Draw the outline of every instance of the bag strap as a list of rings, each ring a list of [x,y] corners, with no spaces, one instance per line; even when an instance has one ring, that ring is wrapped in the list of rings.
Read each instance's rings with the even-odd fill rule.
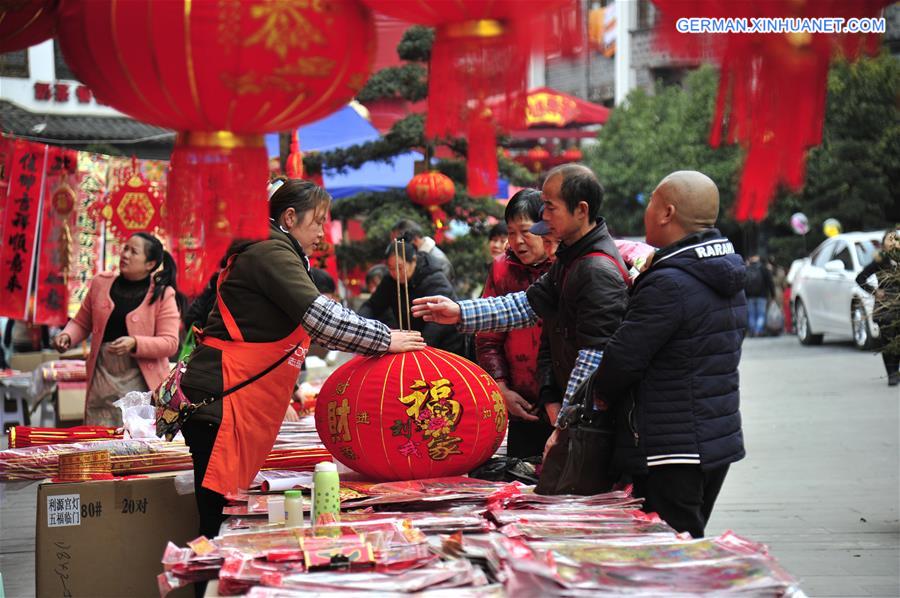
[[[613,256],[601,251],[594,251],[580,256],[571,262],[566,269],[563,278],[561,289],[564,289],[566,284],[569,273],[576,263],[586,258],[598,256],[603,257],[611,261],[616,267],[622,276],[627,287],[631,288],[632,284],[631,279],[627,272],[619,262]]]

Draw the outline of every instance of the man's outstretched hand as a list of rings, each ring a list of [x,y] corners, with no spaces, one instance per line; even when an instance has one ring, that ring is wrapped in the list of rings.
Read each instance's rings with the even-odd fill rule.
[[[442,296],[430,296],[414,299],[412,307],[412,317],[422,318],[428,322],[452,325],[459,323],[461,310],[459,304],[449,298]]]

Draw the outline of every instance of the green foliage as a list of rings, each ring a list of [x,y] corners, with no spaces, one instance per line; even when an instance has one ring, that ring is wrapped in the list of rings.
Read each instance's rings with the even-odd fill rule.
[[[385,68],[372,75],[357,97],[360,102],[369,102],[384,99],[400,98],[413,102],[417,102],[426,98],[428,93],[427,84],[427,68],[417,63],[410,63],[404,65]]]
[[[598,136],[598,143],[586,152],[585,161],[598,175],[605,189],[603,213],[615,234],[639,236],[643,234],[643,206],[637,199],[640,193],[647,202],[655,187],[664,176],[676,170],[699,170],[712,178],[720,188],[720,214],[726,221],[734,200],[741,155],[739,148],[730,144],[714,149],[708,143],[710,125],[715,101],[718,78],[715,69],[706,66],[689,75],[685,82],[685,88],[660,87],[653,96],[638,88],[630,94],[626,105],[616,108]]]
[[[432,46],[434,41],[434,29],[425,26],[415,25],[405,31],[397,48],[398,55],[401,59],[406,61],[427,63],[430,59]]]
[[[897,184],[900,176],[900,121],[898,117],[897,92],[900,87],[900,63],[884,51],[880,56],[851,63],[839,60],[832,68],[829,76],[827,105],[822,144],[808,152],[806,183],[800,194],[783,193],[773,205],[768,222],[778,236],[770,243],[786,260],[803,256],[803,240],[795,237],[789,230],[789,219],[792,212],[803,211],[809,219],[811,228],[806,244],[810,250],[823,240],[822,223],[828,218],[838,218],[845,231],[883,229],[900,220],[900,195]]]

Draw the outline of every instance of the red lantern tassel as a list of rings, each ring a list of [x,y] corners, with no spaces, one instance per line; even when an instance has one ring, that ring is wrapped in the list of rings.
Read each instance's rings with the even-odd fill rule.
[[[232,239],[263,239],[268,233],[267,204],[265,188],[268,173],[267,156],[262,136],[238,136],[228,132],[196,133],[179,134],[171,157],[167,200],[165,206],[164,227],[173,247],[178,269],[180,290],[190,296],[198,295],[217,268]]]
[[[473,118],[469,128],[467,166],[467,187],[471,196],[494,196],[497,191],[498,171],[496,145],[496,136],[494,126],[489,117],[484,115]]]

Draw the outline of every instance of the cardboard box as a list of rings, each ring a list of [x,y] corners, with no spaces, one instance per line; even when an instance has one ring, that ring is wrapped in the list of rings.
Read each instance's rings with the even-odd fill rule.
[[[170,541],[182,546],[198,535],[199,525],[194,494],[180,496],[176,493],[173,473],[132,480],[42,484],[38,489],[36,555],[37,598],[70,596],[75,598],[136,597],[158,598],[157,576],[162,572],[161,560],[165,546]],[[193,586],[187,586],[168,596],[188,598],[194,594]]]
[[[44,351],[26,352],[14,353],[10,356],[10,362],[9,364],[12,369],[24,372],[31,372],[40,367],[43,363],[60,359],[59,353],[55,351],[46,350]]]
[[[59,382],[57,388],[57,414],[59,422],[66,422],[75,420],[79,421],[83,420],[85,407],[87,382]]]

